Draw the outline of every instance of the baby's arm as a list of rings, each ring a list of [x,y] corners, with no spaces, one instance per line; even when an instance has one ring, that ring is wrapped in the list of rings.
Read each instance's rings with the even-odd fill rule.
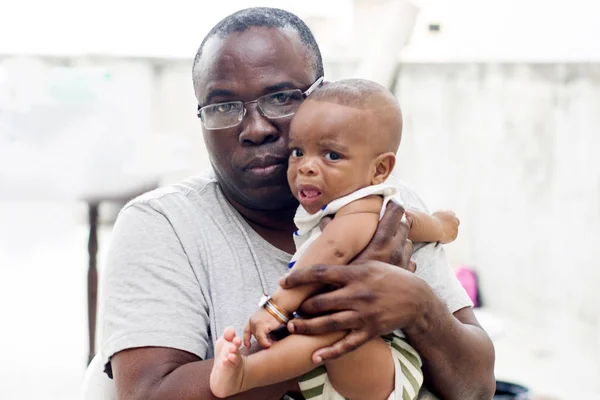
[[[379,215],[383,202],[381,196],[369,196],[346,205],[337,212],[334,219],[326,226],[321,235],[307,250],[303,256],[296,263],[293,268],[301,268],[317,264],[336,265],[342,265],[347,264],[365,248],[375,233],[379,219]],[[320,288],[316,286],[306,286],[294,289],[288,289],[278,288],[272,297],[275,304],[290,312],[295,311],[303,301]]]
[[[350,203],[339,210],[333,220],[326,226],[321,235],[307,250],[303,256],[296,263],[293,268],[300,268],[317,264],[340,265],[346,264],[364,249],[371,239],[377,227],[379,215],[383,200],[380,196],[370,196]],[[264,348],[268,347],[271,343],[268,337],[269,332],[277,328],[281,324],[269,312],[261,308],[252,315],[244,332],[243,343],[249,347],[251,335],[255,336],[259,344]],[[317,285],[308,285],[288,290],[279,287],[272,296],[272,304],[290,315],[295,311],[303,301],[321,287]]]
[[[239,357],[238,344],[216,350],[211,385],[214,393],[221,392],[225,396],[252,388],[286,380],[302,375],[315,367],[312,355],[317,349],[333,344],[347,333],[342,331],[325,335],[309,336],[291,335],[264,350],[244,358]],[[340,209],[333,220],[326,227],[321,235],[309,248],[293,268],[300,268],[316,264],[347,264],[367,246],[376,230],[383,201],[380,196],[373,196],[354,202]],[[380,338],[375,338],[351,353],[337,360],[327,363],[328,372],[332,383],[337,391],[345,397],[360,399],[386,399],[394,389],[394,366],[388,345]],[[315,286],[289,290],[279,289],[273,296],[273,303],[289,312],[297,309],[301,302],[319,288]],[[258,311],[268,318],[272,318],[263,308]],[[257,337],[259,344],[264,337],[260,333]],[[377,368],[366,368],[366,366],[377,366]],[[246,330],[244,341],[248,339]]]
[[[408,237],[413,243],[422,242],[439,242],[444,244],[452,242],[456,239],[458,232],[458,228],[460,221],[452,211],[438,211],[430,215],[422,211],[406,209],[405,213],[408,221],[411,226]]]

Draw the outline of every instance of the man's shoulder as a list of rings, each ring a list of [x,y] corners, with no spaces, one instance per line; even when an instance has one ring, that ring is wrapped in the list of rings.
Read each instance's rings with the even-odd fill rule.
[[[145,193],[132,200],[120,210],[115,227],[134,237],[139,237],[140,231],[149,232],[156,238],[171,237],[174,233],[184,246],[193,247],[191,243],[196,243],[200,240],[213,234],[216,228],[226,222],[228,217],[227,202],[221,192],[219,185],[213,177],[202,175],[198,175]]]
[[[424,202],[418,195],[414,189],[410,188],[407,184],[397,177],[392,175],[387,179],[386,183],[392,185],[398,189],[398,194],[407,208],[415,209],[427,212],[429,212]]]
[[[150,206],[151,208],[162,207],[167,207],[171,204],[185,204],[192,205],[203,199],[212,202],[217,195],[218,188],[218,184],[212,173],[208,172],[187,178],[179,182],[160,187],[140,195],[128,202],[124,209],[134,206]]]

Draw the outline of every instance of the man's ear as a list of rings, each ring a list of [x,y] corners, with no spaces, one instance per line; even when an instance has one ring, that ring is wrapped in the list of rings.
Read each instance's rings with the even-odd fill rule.
[[[394,168],[396,158],[394,153],[388,152],[389,153],[384,153],[377,156],[373,163],[373,168],[372,185],[380,184],[384,182],[389,176]]]

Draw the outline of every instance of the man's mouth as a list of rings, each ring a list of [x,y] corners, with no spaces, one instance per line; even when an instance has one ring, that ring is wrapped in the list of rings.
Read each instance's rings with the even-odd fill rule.
[[[287,159],[286,157],[282,157],[267,155],[268,156],[257,157],[247,164],[244,170],[258,177],[268,177],[279,173],[286,170],[286,164]]]
[[[247,170],[255,175],[260,176],[265,176],[263,177],[269,176],[281,170],[284,166],[283,164],[271,164],[273,165],[261,166],[257,166],[252,168],[248,168]]]

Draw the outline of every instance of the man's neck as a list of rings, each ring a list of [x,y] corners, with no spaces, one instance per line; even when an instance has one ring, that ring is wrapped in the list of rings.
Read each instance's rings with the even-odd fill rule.
[[[227,199],[255,231],[264,239],[274,246],[285,252],[292,254],[296,251],[293,240],[293,234],[296,229],[293,219],[296,211],[296,207],[291,207],[287,209],[266,211],[250,209],[232,200],[229,196],[225,195]]]

